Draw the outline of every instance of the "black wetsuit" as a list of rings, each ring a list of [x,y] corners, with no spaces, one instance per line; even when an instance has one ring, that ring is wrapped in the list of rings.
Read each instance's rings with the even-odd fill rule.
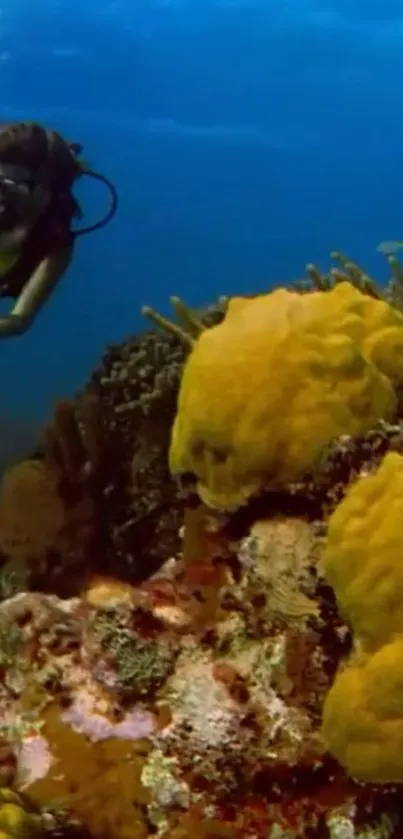
[[[22,245],[20,254],[17,261],[0,280],[0,297],[10,297],[17,299],[27,282],[41,262],[48,256],[56,251],[73,246],[74,240],[72,229],[72,220],[80,214],[79,208],[75,199],[71,192],[67,192],[62,195],[55,196]]]

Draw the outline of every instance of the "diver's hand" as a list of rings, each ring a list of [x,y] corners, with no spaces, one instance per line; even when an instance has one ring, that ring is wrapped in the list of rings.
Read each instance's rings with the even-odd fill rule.
[[[0,338],[21,335],[27,331],[46,302],[69,264],[72,256],[73,247],[71,245],[59,249],[45,257],[36,269],[22,290],[11,311],[7,316],[0,317]]]
[[[22,334],[27,331],[31,323],[31,319],[17,314],[9,314],[9,315],[0,317],[0,339],[4,337],[11,337]]]

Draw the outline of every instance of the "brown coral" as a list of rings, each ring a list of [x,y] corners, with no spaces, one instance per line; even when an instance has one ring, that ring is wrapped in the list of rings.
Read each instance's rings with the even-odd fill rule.
[[[109,740],[104,742],[92,743],[62,722],[57,707],[52,707],[44,714],[43,735],[47,738],[56,761],[52,770],[45,779],[37,781],[26,790],[27,798],[39,806],[46,806],[53,800],[59,801],[72,815],[88,827],[93,839],[146,839],[148,833],[141,805],[147,803],[147,794],[140,784],[141,771],[148,749],[144,742]]]
[[[58,492],[55,476],[43,460],[27,460],[13,467],[5,474],[0,489],[0,550],[18,566],[25,567],[33,585],[40,579],[43,586],[47,577],[49,585],[57,585],[58,574],[62,574],[64,582],[78,569],[82,569],[86,546],[86,531],[88,520],[88,511],[81,503],[71,508],[66,508]]]
[[[0,492],[1,550],[7,559],[27,563],[46,587],[54,582],[54,574],[48,575],[49,570],[62,565],[72,581],[71,565],[103,573],[111,571],[122,578],[137,579],[147,575],[177,549],[181,506],[176,485],[170,477],[167,465],[168,437],[173,416],[181,367],[185,351],[175,337],[149,333],[108,350],[86,388],[73,403],[62,402],[56,408],[53,420],[45,434],[44,446],[37,459],[24,462],[5,476]]]
[[[0,501],[0,548],[7,555],[12,554],[16,560],[31,560],[40,562],[49,545],[57,543],[65,521],[63,505],[57,496],[54,483],[43,462],[32,460],[22,462],[9,470],[2,481]],[[36,504],[31,503],[35,497]]]

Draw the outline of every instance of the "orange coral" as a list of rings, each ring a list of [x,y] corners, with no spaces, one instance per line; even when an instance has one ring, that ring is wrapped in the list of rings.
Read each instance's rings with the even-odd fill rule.
[[[18,561],[31,561],[39,563],[50,550],[58,545],[66,522],[65,511],[62,503],[58,496],[55,482],[43,462],[31,460],[27,460],[13,467],[4,475],[0,490],[0,549],[8,556]]]
[[[46,778],[36,782],[25,791],[29,799],[38,806],[49,806],[49,801],[56,800],[63,803],[67,810],[87,827],[94,839],[104,839],[109,836],[115,839],[147,839],[147,830],[142,814],[142,808],[148,801],[147,793],[142,787],[140,777],[148,747],[144,741],[126,741],[110,740],[94,743],[74,731],[61,721],[58,708],[54,706],[44,713],[44,725],[40,733],[47,738],[56,761]]]
[[[89,400],[83,400],[85,419],[85,441],[73,405],[66,403],[57,404],[52,425],[46,430],[44,455],[43,459],[27,459],[6,472],[0,487],[0,549],[11,560],[26,567],[35,583],[46,581],[46,589],[50,583],[59,592],[66,594],[73,593],[71,567],[85,574],[97,552],[94,548],[95,536],[98,532],[96,520],[96,500],[93,489],[93,477],[99,467],[99,449],[96,425],[96,409]]]
[[[67,507],[60,496],[55,478],[45,461],[26,460],[10,469],[4,476],[0,489],[0,549],[9,559],[26,568],[34,579],[42,579],[49,572],[53,582],[62,569],[71,569],[72,564],[81,566],[83,562],[84,550],[88,525],[88,509],[84,503],[74,507]]]

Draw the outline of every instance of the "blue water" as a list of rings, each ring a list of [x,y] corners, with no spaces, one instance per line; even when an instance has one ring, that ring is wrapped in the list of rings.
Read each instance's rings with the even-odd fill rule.
[[[248,292],[300,277],[308,260],[327,267],[329,251],[336,248],[346,251],[381,278],[385,268],[375,246],[383,239],[403,238],[403,2],[394,0],[139,0],[0,0],[0,120],[35,119],[84,144],[84,158],[114,181],[120,193],[119,217],[106,229],[80,240],[74,262],[57,293],[28,335],[3,342],[0,347],[2,411],[32,425],[46,419],[56,398],[69,395],[84,382],[106,346],[143,327],[139,309],[145,302],[166,311],[168,295],[177,293],[196,305],[227,292]],[[90,221],[105,212],[107,196],[98,185],[88,183],[79,190]]]

